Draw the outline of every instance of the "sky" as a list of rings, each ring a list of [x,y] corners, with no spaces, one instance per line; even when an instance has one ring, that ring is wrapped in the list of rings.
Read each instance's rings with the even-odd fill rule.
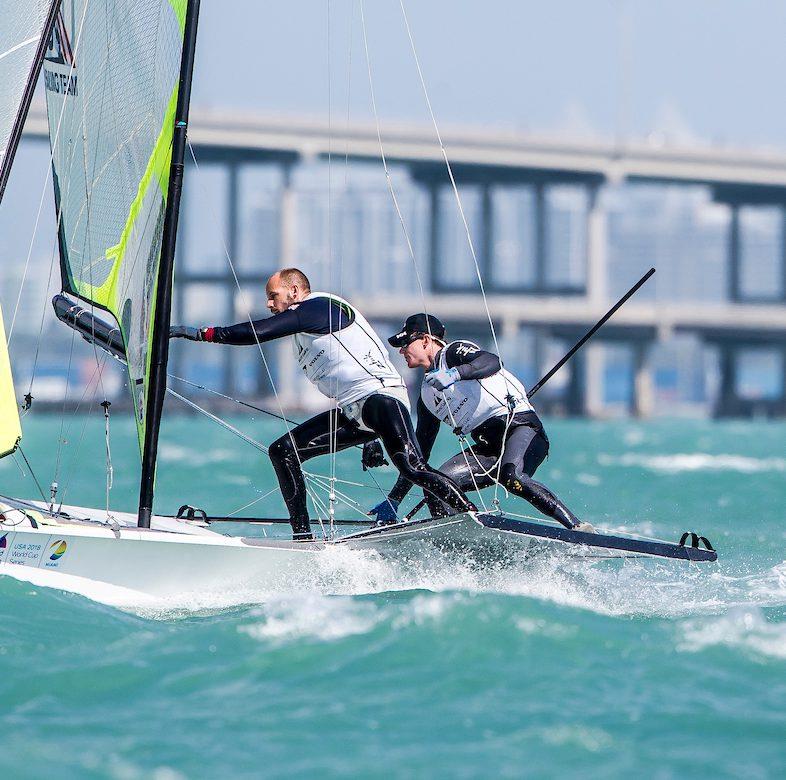
[[[786,147],[786,111],[781,97],[786,79],[786,4],[769,0],[658,0],[552,0],[548,2],[488,0],[403,0],[438,121],[451,124],[504,127],[537,133],[752,147]],[[372,118],[359,0],[290,0],[286,3],[202,0],[193,106],[269,113],[326,116],[329,110],[335,122],[346,122],[348,88],[351,120]],[[378,109],[382,119],[427,122],[428,118],[398,0],[365,0],[364,16]]]

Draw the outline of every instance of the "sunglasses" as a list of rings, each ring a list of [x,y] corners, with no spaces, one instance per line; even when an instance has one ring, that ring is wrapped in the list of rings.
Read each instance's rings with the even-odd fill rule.
[[[416,341],[420,340],[426,336],[436,340],[436,337],[431,334],[422,332],[418,332],[410,335],[407,341],[403,346],[406,347],[410,345]]]

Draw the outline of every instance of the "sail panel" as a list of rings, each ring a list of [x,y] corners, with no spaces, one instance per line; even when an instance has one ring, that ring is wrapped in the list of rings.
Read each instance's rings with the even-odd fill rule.
[[[44,65],[56,205],[58,209],[62,289],[112,313],[119,325],[125,346],[140,443],[144,442],[147,382],[156,285],[169,178],[174,120],[182,47],[186,0],[76,0],[65,4],[55,23]]]
[[[24,94],[35,65],[36,53],[43,34],[53,0],[0,0],[0,186],[5,180],[13,151],[9,146],[13,129],[22,106]]]
[[[0,309],[0,458],[14,452],[20,441],[22,436],[18,405],[16,400],[2,314]]]

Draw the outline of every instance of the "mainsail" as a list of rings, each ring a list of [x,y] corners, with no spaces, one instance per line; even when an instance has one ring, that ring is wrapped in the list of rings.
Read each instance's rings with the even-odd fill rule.
[[[40,68],[41,53],[50,29],[59,0],[0,0],[0,197],[1,201],[24,120],[34,88],[34,84]]]
[[[140,445],[144,446],[148,408],[147,399],[158,272],[168,194],[173,135],[187,5],[187,0],[73,0],[64,4],[54,26],[44,64],[44,72],[59,233],[62,289],[111,313],[118,322],[124,345]]]

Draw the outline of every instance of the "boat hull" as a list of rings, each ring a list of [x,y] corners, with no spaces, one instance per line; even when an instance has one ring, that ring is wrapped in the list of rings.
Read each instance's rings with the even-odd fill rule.
[[[557,551],[582,557],[607,558],[653,556],[695,561],[713,561],[717,556],[713,551],[652,540],[602,533],[575,532],[545,524],[516,520],[499,515],[464,514],[363,530],[329,541],[295,542],[283,539],[224,536],[199,525],[171,518],[154,518],[153,529],[140,529],[129,525],[135,518],[118,513],[112,517],[123,521],[112,526],[98,520],[98,510],[70,508],[68,515],[0,526],[0,572],[28,580],[32,569],[56,586],[59,574],[74,576],[162,598],[187,593],[244,588],[268,591],[287,591],[307,587],[329,590],[330,586],[320,579],[320,566],[333,551],[368,551],[401,564],[420,563],[434,551],[485,565],[496,565],[545,551]],[[358,564],[357,557],[341,561],[348,568]]]
[[[285,588],[309,572],[313,564],[314,546],[272,541],[267,545],[250,545],[237,538],[194,536],[152,531],[113,530],[94,527],[59,526],[15,531],[1,531],[0,572],[25,578],[25,572],[16,571],[17,567],[35,568],[46,572],[76,576],[156,596],[166,596],[209,589],[241,587],[251,583],[256,587],[273,590]]]

